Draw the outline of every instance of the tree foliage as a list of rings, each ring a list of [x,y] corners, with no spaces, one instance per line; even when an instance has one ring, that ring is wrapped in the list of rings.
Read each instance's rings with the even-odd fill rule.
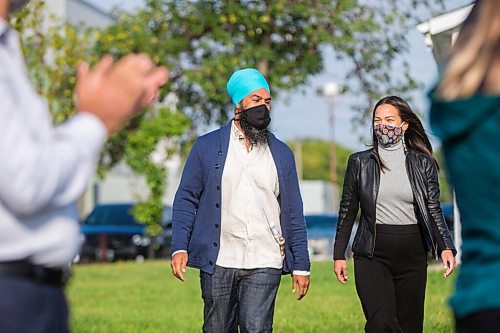
[[[416,8],[430,8],[428,0],[397,1],[325,0],[310,1],[270,0],[261,1],[243,0],[207,0],[201,1],[147,0],[145,6],[132,13],[122,13],[116,25],[110,28],[114,36],[122,36],[122,46],[134,43],[136,32],[144,39],[134,45],[134,50],[153,50],[158,59],[172,68],[172,88],[180,98],[179,108],[196,119],[208,122],[223,122],[227,120],[230,104],[225,91],[226,80],[235,69],[245,67],[256,67],[269,79],[273,97],[277,97],[283,92],[303,87],[313,75],[320,73],[324,67],[323,48],[329,46],[335,50],[336,60],[348,68],[344,83],[347,93],[358,97],[359,120],[364,120],[374,102],[383,95],[396,93],[409,99],[411,91],[419,86],[409,75],[409,67],[402,56],[408,49],[407,33],[416,21]],[[394,72],[396,62],[402,71]],[[123,52],[118,47],[115,52]]]
[[[319,180],[330,181],[330,143],[327,141],[309,138],[300,141],[302,161],[302,178],[305,180]],[[336,169],[337,181],[340,189],[342,186],[348,159],[352,151],[340,145],[336,144],[335,148],[336,156]],[[299,158],[297,152],[297,146],[298,142],[294,141],[295,142],[288,142],[289,146],[293,149],[296,154],[296,158]]]
[[[415,8],[429,6],[430,0],[385,0],[375,1],[349,0],[260,0],[146,0],[144,5],[132,12],[114,12],[115,22],[105,29],[75,27],[61,21],[46,28],[42,23],[43,1],[33,1],[29,9],[19,13],[13,22],[21,33],[30,74],[38,90],[47,98],[56,124],[73,115],[75,109],[72,94],[75,82],[75,67],[79,60],[94,62],[105,53],[111,53],[117,58],[132,52],[148,53],[156,63],[168,66],[170,70],[170,81],[162,91],[160,101],[170,92],[178,98],[176,105],[177,112],[166,106],[139,114],[122,130],[108,140],[102,156],[99,170],[101,174],[123,160],[135,171],[145,177],[151,194],[135,211],[139,219],[153,225],[160,213],[161,197],[164,190],[165,169],[152,161],[150,157],[158,143],[166,138],[174,141],[189,128],[189,117],[193,120],[190,131],[183,139],[192,139],[196,125],[203,123],[222,123],[228,119],[231,106],[225,91],[227,79],[234,70],[243,67],[256,67],[269,79],[274,99],[284,92],[304,87],[312,76],[321,72],[324,68],[323,47],[332,47],[335,52],[335,59],[348,69],[343,82],[347,93],[357,96],[359,120],[365,120],[375,100],[386,94],[398,94],[406,98],[419,85],[410,77],[408,65],[401,56],[408,50],[407,31],[416,21]],[[397,62],[403,70],[397,73],[393,70]]]
[[[92,37],[89,30],[79,29],[63,22],[58,21],[54,16],[49,18],[43,1],[33,1],[24,9],[20,11],[11,19],[13,27],[18,31],[29,75],[35,87],[41,95],[45,97],[49,105],[49,110],[52,115],[54,123],[61,123],[75,113],[73,92],[76,81],[75,72],[77,64],[83,60],[90,61],[95,59],[91,51]]]
[[[101,50],[117,54],[142,51],[152,55],[155,60],[171,68],[171,82],[169,88],[179,96],[179,108],[198,123],[225,122],[231,114],[231,105],[225,89],[228,78],[235,69],[246,67],[256,67],[268,78],[274,99],[284,92],[305,86],[312,76],[321,72],[325,62],[323,48],[329,46],[335,50],[336,60],[350,67],[343,82],[347,93],[357,96],[358,121],[365,121],[370,114],[375,101],[386,94],[398,94],[411,101],[411,92],[420,86],[410,75],[408,63],[402,57],[408,49],[407,33],[420,20],[415,13],[417,9],[426,9],[431,12],[443,6],[441,1],[417,0],[396,1],[326,0],[311,1],[269,0],[262,1],[242,0],[199,0],[187,1],[165,0],[147,0],[146,5],[131,13],[119,13],[117,22],[104,32],[108,39],[100,38]],[[328,179],[327,151],[321,155],[314,149],[326,149],[319,140],[306,140],[303,145],[305,154],[312,153],[304,158],[304,179]],[[349,150],[337,147],[338,161],[337,168],[339,183],[342,183]],[[396,66],[403,69],[399,72],[393,71]]]

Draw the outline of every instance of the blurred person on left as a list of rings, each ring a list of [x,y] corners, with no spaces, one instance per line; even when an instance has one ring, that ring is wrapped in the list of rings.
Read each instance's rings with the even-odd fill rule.
[[[167,69],[154,65],[147,55],[129,55],[116,62],[110,56],[104,57],[92,70],[85,62],[79,66],[75,91],[77,114],[61,125],[53,128],[46,103],[34,90],[29,80],[16,33],[7,24],[8,15],[28,2],[0,0],[0,159],[0,333],[51,333],[68,332],[68,308],[64,292],[69,264],[79,250],[80,238],[75,201],[84,191],[97,163],[100,150],[108,135],[119,129],[133,114],[153,101],[160,86],[167,81]]]

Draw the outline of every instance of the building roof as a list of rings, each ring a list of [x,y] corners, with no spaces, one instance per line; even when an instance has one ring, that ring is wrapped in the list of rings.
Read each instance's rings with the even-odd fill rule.
[[[435,35],[455,28],[461,24],[469,14],[474,4],[471,4],[452,11],[431,18],[427,21],[417,25],[417,29],[423,34],[428,34]]]

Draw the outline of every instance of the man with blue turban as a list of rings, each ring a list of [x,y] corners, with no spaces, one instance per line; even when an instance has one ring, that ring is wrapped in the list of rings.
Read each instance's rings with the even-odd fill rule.
[[[292,290],[299,289],[298,300],[302,299],[308,291],[310,263],[307,247],[306,226],[293,153],[288,146],[269,132],[271,98],[269,85],[263,75],[255,69],[248,68],[234,71],[227,84],[227,92],[234,106],[235,116],[228,124],[197,139],[188,157],[173,205],[172,273],[183,282],[186,265],[200,270],[201,289],[204,302],[204,332],[251,332],[272,332],[275,300],[282,274],[292,274]]]

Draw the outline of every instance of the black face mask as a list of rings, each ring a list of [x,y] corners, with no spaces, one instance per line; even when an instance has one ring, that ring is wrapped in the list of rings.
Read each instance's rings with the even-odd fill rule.
[[[262,104],[257,106],[240,111],[238,114],[240,114],[240,121],[245,122],[258,130],[262,130],[266,128],[270,124],[271,120],[270,113],[266,105]]]

